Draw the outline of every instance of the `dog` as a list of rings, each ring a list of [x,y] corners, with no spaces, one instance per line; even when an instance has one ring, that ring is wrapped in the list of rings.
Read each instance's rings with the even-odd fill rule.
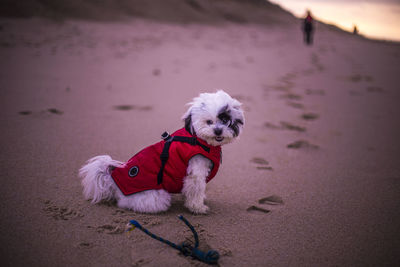
[[[204,204],[206,185],[217,173],[222,155],[221,146],[231,143],[240,136],[244,125],[244,113],[241,107],[241,103],[220,89],[214,93],[202,93],[191,102],[187,104],[189,108],[183,116],[184,127],[171,135],[163,133],[163,140],[140,151],[125,163],[113,159],[107,155],[97,156],[88,160],[86,164],[78,172],[82,180],[83,192],[85,198],[93,203],[104,201],[116,200],[118,207],[128,209],[142,213],[156,213],[166,211],[171,206],[171,193],[182,193],[185,200],[184,205],[195,214],[206,214],[210,208]]]

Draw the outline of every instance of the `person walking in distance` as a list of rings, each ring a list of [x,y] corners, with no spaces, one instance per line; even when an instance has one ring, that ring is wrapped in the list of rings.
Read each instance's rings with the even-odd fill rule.
[[[303,24],[304,40],[307,45],[311,45],[313,42],[313,30],[314,32],[313,18],[312,18],[310,10],[307,10],[307,15],[304,20]]]

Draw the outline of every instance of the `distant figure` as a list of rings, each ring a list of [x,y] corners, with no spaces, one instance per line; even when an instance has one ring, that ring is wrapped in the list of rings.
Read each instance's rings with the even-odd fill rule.
[[[307,10],[307,15],[304,20],[303,25],[304,36],[304,40],[307,45],[311,45],[313,41],[312,34],[313,36],[313,19],[309,10]]]
[[[354,25],[353,30],[353,34],[356,35],[358,34],[358,29],[356,25]]]

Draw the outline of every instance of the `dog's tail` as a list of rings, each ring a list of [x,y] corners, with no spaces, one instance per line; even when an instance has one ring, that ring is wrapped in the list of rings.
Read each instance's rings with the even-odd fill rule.
[[[92,203],[97,203],[103,200],[110,200],[114,198],[115,189],[116,187],[114,181],[112,180],[110,167],[117,167],[124,163],[112,159],[109,155],[102,155],[91,158],[87,161],[86,165],[82,166],[79,171],[79,175],[82,179],[83,192],[85,199],[92,199]]]

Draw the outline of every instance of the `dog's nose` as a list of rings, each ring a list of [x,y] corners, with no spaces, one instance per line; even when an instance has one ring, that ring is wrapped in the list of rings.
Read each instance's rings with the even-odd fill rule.
[[[214,131],[215,135],[220,136],[222,133],[223,132],[221,128],[215,128]]]

